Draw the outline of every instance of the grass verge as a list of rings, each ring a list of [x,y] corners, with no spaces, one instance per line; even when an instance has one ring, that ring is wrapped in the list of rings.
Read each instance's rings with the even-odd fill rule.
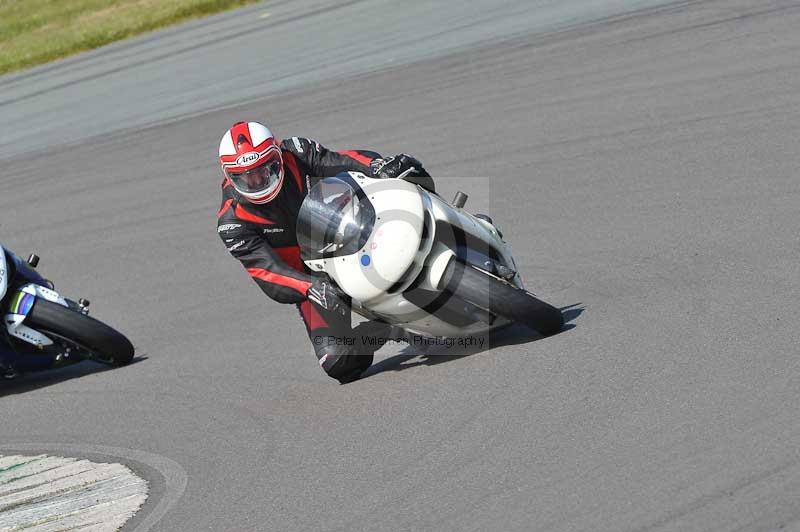
[[[252,3],[258,0],[0,0],[0,75],[9,72],[36,65],[101,46],[105,44],[182,21],[207,15]]]

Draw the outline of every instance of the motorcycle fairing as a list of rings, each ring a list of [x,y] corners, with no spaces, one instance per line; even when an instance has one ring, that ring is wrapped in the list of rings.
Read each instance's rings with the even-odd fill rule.
[[[5,250],[0,244],[0,301],[4,298],[7,290],[8,284],[8,277],[9,273]]]
[[[24,321],[37,298],[41,298],[68,307],[66,300],[53,290],[33,283],[29,283],[20,287],[17,291],[9,300],[9,304],[5,318],[6,327],[9,335],[25,342],[41,348],[53,344],[52,340],[45,335],[25,325]]]
[[[313,270],[326,272],[348,295],[361,302],[369,302],[381,297],[391,290],[397,290],[396,282],[407,279],[409,284],[417,272],[409,272],[409,267],[413,266],[418,254],[422,255],[425,250],[419,250],[426,215],[422,195],[417,186],[406,181],[373,179],[356,172],[351,172],[325,179],[316,186],[339,183],[345,188],[351,188],[353,197],[358,197],[364,211],[391,213],[393,216],[375,217],[374,225],[365,222],[358,237],[351,240],[359,245],[344,247],[331,256],[313,254],[314,249],[319,250],[330,241],[336,243],[336,231],[319,231],[309,232],[307,228],[317,226],[316,220],[322,221],[320,227],[326,228],[326,220],[318,214],[328,211],[328,219],[336,221],[338,217],[334,210],[336,188],[330,189],[330,198],[323,192],[318,201],[311,192],[306,198],[298,216],[298,242],[303,249],[313,251],[304,255],[305,263]],[[429,247],[431,240],[426,238],[424,244]],[[369,220],[376,215],[372,214],[361,221]]]

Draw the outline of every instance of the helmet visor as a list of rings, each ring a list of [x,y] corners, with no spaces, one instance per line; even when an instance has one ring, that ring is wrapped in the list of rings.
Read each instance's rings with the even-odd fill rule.
[[[227,175],[236,189],[241,192],[257,194],[264,193],[272,190],[279,184],[281,175],[282,163],[279,153],[272,153],[268,157],[262,164],[251,169],[241,172],[234,172],[226,171]]]

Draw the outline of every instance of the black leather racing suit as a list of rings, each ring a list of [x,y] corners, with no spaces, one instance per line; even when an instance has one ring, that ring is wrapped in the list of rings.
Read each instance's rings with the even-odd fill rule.
[[[275,301],[297,305],[320,364],[327,374],[337,379],[363,371],[372,363],[374,349],[361,342],[352,331],[349,311],[346,317],[327,310],[306,298],[306,292],[316,278],[309,274],[301,259],[295,231],[297,217],[302,201],[319,178],[332,176],[345,171],[358,171],[373,176],[370,163],[381,156],[375,152],[358,150],[339,152],[331,151],[311,139],[294,137],[281,142],[285,176],[281,191],[271,202],[262,205],[250,203],[224,180],[222,186],[222,203],[218,215],[218,233],[230,253],[241,262],[246,270],[264,292]]]

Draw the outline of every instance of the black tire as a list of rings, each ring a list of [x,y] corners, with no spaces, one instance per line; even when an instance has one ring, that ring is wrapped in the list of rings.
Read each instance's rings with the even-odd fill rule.
[[[537,298],[532,294],[509,283],[481,269],[453,260],[446,268],[443,280],[445,290],[495,315],[534,329],[546,337],[556,333],[563,329],[564,321],[561,310]]]
[[[90,351],[92,360],[118,366],[128,364],[134,356],[134,349],[131,343],[125,336],[109,326],[91,317],[61,305],[43,299],[37,298],[26,319],[27,324],[45,334],[49,332],[74,342],[79,346]]]

